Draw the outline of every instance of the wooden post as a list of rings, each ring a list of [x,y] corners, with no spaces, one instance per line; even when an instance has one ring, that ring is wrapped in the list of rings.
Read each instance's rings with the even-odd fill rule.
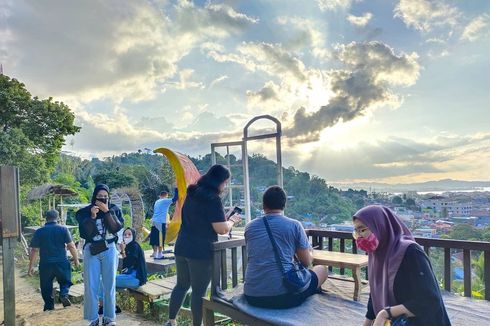
[[[4,326],[14,326],[16,313],[15,310],[15,284],[14,251],[16,244],[17,238],[20,234],[19,196],[18,171],[17,167],[4,166],[0,166],[0,220],[2,224],[2,233],[3,277],[4,315]]]

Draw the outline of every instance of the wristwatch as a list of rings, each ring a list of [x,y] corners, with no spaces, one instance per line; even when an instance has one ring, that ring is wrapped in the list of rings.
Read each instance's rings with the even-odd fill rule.
[[[388,316],[388,319],[391,320],[393,319],[393,316],[391,312],[391,307],[389,306],[387,307],[386,307],[383,309],[387,312]]]

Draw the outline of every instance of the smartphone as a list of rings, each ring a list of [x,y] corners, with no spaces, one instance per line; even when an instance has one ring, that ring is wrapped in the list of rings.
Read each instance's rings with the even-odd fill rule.
[[[228,219],[232,216],[236,214],[242,214],[243,210],[239,207],[235,206],[234,208],[228,217]]]

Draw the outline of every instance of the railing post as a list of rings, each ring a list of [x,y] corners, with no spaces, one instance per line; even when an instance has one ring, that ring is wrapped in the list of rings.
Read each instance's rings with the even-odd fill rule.
[[[340,241],[340,252],[345,252],[345,239],[341,238]],[[340,268],[340,275],[344,275],[345,274],[345,270],[344,268]]]
[[[235,287],[237,286],[238,282],[238,269],[237,252],[237,248],[235,247],[233,248],[231,248],[232,258],[232,286]]]
[[[463,257],[464,277],[464,296],[469,297],[471,297],[472,290],[471,285],[471,257],[470,250],[464,248],[463,253]]]
[[[445,290],[450,292],[451,290],[451,249],[449,248],[444,248],[444,286]]]
[[[312,247],[315,249],[317,249],[318,244],[319,246],[318,236],[316,235],[312,235]]]
[[[485,299],[489,301],[490,301],[490,251],[484,251],[484,275],[485,295]]]
[[[328,237],[328,251],[333,251],[333,239],[332,237]],[[333,271],[333,267],[331,266],[328,267],[329,272],[332,272]]]
[[[226,249],[224,249],[220,251],[221,253],[221,287],[224,291],[225,290],[228,288],[227,277],[228,277],[227,272],[227,264]]]
[[[217,250],[214,250],[213,255],[212,277],[211,282],[211,296],[214,297],[218,294],[218,290],[220,287],[220,273],[221,255],[221,251]]]

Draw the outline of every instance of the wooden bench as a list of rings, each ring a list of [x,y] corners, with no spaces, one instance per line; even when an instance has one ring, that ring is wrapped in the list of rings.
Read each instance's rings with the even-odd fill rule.
[[[136,301],[136,313],[143,313],[144,307],[144,302],[148,302],[151,304],[164,298],[165,296],[170,294],[175,286],[176,282],[176,276],[166,278],[149,281],[145,284],[135,289],[127,289],[129,295],[133,296]]]
[[[313,254],[314,258],[313,265],[322,265],[335,267],[342,268],[348,268],[352,270],[353,280],[346,278],[337,278],[340,280],[351,281],[355,283],[353,299],[355,301],[359,301],[361,289],[364,284],[361,278],[361,268],[368,266],[368,256],[364,255],[353,254],[341,252],[336,252],[320,250],[314,250]]]
[[[242,285],[245,274],[247,262],[247,257],[245,239],[233,239],[217,242],[213,244],[213,258],[211,288],[211,296],[203,298],[203,320],[205,326],[213,326],[215,322],[214,312],[218,312],[229,317],[233,320],[245,325],[270,326],[273,325],[269,323],[247,314],[237,309],[226,296],[228,290],[228,298],[230,293],[242,294]],[[239,274],[238,250],[241,251],[242,260],[241,265],[243,272]],[[228,253],[231,254],[231,284],[229,284],[228,277],[229,274],[228,263],[230,263]]]
[[[148,281],[146,284],[135,289],[121,289],[121,291],[127,291],[127,293],[135,298],[136,304],[136,309],[137,313],[143,313],[144,307],[144,302],[148,302],[151,304],[162,299],[171,293],[176,283],[176,276]],[[80,283],[70,287],[69,294],[69,298],[72,303],[80,303],[83,301],[84,293],[84,284]],[[59,288],[55,286],[54,290],[59,301]]]

